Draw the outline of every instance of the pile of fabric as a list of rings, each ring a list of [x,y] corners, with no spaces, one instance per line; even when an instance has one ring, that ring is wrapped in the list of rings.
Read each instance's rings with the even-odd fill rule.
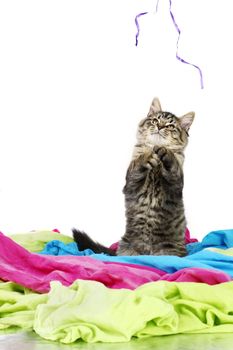
[[[81,339],[87,342],[124,342],[136,337],[140,338],[181,333],[200,333],[233,332],[233,230],[213,231],[200,242],[190,239],[188,230],[186,233],[186,242],[189,255],[183,258],[172,256],[146,256],[118,257],[96,254],[89,250],[80,252],[71,237],[52,231],[37,231],[25,234],[19,234],[9,237],[0,233],[0,333],[15,332],[21,330],[32,330],[45,339],[67,343],[71,343]]]

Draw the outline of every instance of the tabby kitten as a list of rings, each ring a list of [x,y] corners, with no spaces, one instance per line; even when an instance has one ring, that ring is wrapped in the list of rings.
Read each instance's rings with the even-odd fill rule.
[[[137,143],[134,148],[132,160],[127,171],[126,178],[126,183],[123,190],[125,196],[126,216],[126,231],[124,235],[120,240],[116,255],[170,255],[185,256],[186,252],[184,236],[186,224],[182,194],[183,188],[183,172],[184,150],[188,142],[188,131],[194,119],[194,113],[191,112],[179,118],[172,114],[161,110],[161,106],[158,99],[154,97],[147,117],[140,122],[137,134]],[[97,253],[104,252],[114,256],[114,251],[105,247],[100,244],[95,242],[86,234],[74,229],[73,233],[75,241],[77,242],[80,250],[90,248]]]

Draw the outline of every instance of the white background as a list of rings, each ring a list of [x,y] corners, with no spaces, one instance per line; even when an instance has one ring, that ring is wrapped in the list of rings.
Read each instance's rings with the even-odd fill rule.
[[[200,238],[213,229],[233,228],[232,200],[233,196],[232,173],[233,124],[232,93],[233,72],[232,35],[233,30],[232,11],[232,0],[173,0],[173,12],[182,32],[180,40],[179,55],[202,68],[204,80],[204,90],[200,89],[199,73],[195,68],[181,63],[175,58],[177,34],[169,13],[169,0],[160,0],[157,14],[156,1],[140,0],[66,0],[13,1],[0,1],[0,230],[5,233],[26,232],[33,229],[52,229],[56,227],[68,235],[73,226],[84,230],[100,241],[110,244],[123,235],[125,226],[123,188],[126,169],[129,163],[135,139],[136,128],[139,120],[147,114],[152,98],[158,95],[164,110],[170,111],[179,116],[193,110],[197,113],[190,133],[190,142],[186,152],[184,197],[188,222],[192,235]],[[139,46],[135,47],[135,15],[148,10],[148,15],[140,18]]]

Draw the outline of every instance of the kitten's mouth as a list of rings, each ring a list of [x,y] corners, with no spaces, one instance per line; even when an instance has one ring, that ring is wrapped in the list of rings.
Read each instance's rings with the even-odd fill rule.
[[[163,138],[164,138],[162,134],[158,131],[151,133],[151,135],[156,137]]]
[[[161,145],[165,143],[165,139],[164,138],[159,132],[158,130],[157,132],[155,132],[151,133],[148,139],[149,142],[155,145]]]

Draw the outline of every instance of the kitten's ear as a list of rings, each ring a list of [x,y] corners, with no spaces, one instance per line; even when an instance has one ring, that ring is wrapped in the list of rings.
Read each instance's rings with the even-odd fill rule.
[[[150,108],[149,115],[160,111],[162,110],[161,107],[161,105],[159,99],[156,97],[155,97],[152,102]]]
[[[183,116],[179,118],[181,127],[186,130],[187,133],[193,122],[195,114],[194,112],[190,112],[188,113]]]

